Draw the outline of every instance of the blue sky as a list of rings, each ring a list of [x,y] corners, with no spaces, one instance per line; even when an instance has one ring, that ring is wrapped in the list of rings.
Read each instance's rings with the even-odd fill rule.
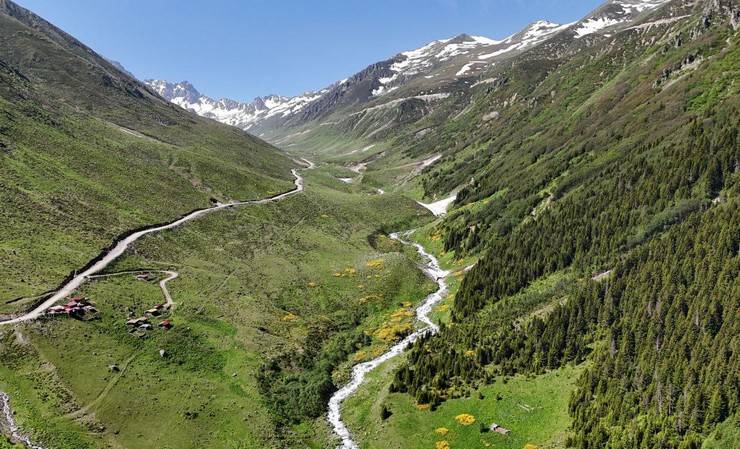
[[[15,0],[76,37],[103,55],[119,61],[140,79],[157,78],[173,81],[189,80],[205,95],[243,100],[272,93],[290,95],[321,88],[401,51],[416,48],[430,41],[463,33],[501,38],[540,18],[562,23],[577,20],[600,4],[600,0],[230,0]]]

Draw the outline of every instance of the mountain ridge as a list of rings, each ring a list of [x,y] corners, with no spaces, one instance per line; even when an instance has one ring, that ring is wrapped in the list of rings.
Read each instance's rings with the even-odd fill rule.
[[[654,10],[665,4],[669,0],[608,0],[578,21],[559,25],[544,19],[535,20],[517,32],[500,40],[463,33],[449,38],[434,40],[416,49],[400,52],[387,59],[372,64],[351,76],[317,91],[312,91],[293,97],[275,96],[281,99],[272,109],[259,103],[266,97],[258,97],[250,102],[240,102],[226,98],[218,100],[200,94],[199,98],[178,96],[159,86],[175,84],[160,80],[145,80],[147,84],[167,99],[193,112],[278,140],[287,135],[286,128],[296,129],[309,122],[330,115],[337,108],[351,108],[355,105],[371,103],[400,89],[410,82],[422,77],[433,84],[435,80],[454,80],[461,77],[469,77],[484,73],[498,61],[534,47],[565,31],[577,39],[591,35],[604,33],[616,27],[630,23],[644,13]],[[440,69],[448,68],[448,73],[440,73]]]

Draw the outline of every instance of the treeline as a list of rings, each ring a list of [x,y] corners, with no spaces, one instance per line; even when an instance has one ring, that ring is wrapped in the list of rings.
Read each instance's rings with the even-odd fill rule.
[[[570,402],[570,412],[574,419],[570,445],[580,449],[663,448],[698,448],[702,439],[713,427],[738,411],[740,400],[740,227],[740,205],[735,201],[691,216],[660,238],[638,248],[616,266],[610,278],[601,282],[591,281],[574,289],[571,298],[543,319],[534,318],[519,326],[513,325],[497,328],[501,323],[482,319],[486,314],[445,329],[440,335],[416,342],[409,355],[409,363],[398,371],[392,385],[392,391],[408,391],[420,402],[436,405],[451,396],[460,386],[498,374],[537,373],[572,362],[581,362],[594,347],[593,362],[578,381],[578,387]]]
[[[590,352],[590,345],[598,333],[596,326],[604,309],[601,305],[605,295],[605,286],[592,281],[588,286],[570,289],[573,295],[565,305],[558,304],[546,319],[535,317],[522,323],[515,321],[506,322],[494,314],[481,314],[475,318],[442,329],[443,338],[432,337],[424,339],[413,346],[408,356],[408,364],[398,369],[390,389],[395,392],[409,392],[421,403],[427,403],[435,407],[445,400],[456,396],[465,386],[478,381],[490,381],[496,376],[520,373],[542,373],[549,369],[558,368],[569,362],[581,363]]]
[[[573,445],[581,449],[600,448],[699,448],[703,437],[719,423],[738,411],[740,403],[740,230],[740,204],[734,202],[691,217],[685,224],[673,230],[663,239],[656,239],[634,253],[620,268],[608,289],[603,316],[607,334],[607,348],[596,353],[591,365],[578,381],[578,388],[570,400],[570,413],[575,419]]]
[[[739,163],[737,133],[740,124],[737,117],[718,117],[724,122],[710,125],[695,120],[688,124],[690,130],[684,144],[650,144],[619,156],[604,166],[581,169],[591,173],[576,173],[571,177],[580,178],[588,176],[589,181],[560,198],[563,188],[553,191],[552,201],[558,204],[543,209],[538,216],[524,222],[510,233],[490,241],[486,249],[486,255],[466,277],[454,304],[453,316],[457,321],[471,316],[486,304],[515,293],[539,277],[573,265],[578,268],[602,265],[678,221],[696,209],[707,206],[737,169]],[[448,236],[453,246],[458,242],[452,231]]]

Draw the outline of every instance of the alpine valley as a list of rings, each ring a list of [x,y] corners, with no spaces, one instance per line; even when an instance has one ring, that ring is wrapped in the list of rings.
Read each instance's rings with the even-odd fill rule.
[[[539,19],[509,37],[492,38],[466,34],[440,39],[374,63],[347,78],[299,96],[266,95],[247,102],[210,98],[187,81],[141,80],[44,19],[9,0],[0,0],[0,434],[0,448],[81,449],[249,448],[434,449],[693,449],[740,448],[740,3],[736,0],[609,0],[577,22],[561,24]]]

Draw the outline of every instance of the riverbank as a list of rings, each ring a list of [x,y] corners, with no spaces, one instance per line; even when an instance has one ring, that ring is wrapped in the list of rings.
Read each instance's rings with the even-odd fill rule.
[[[419,244],[410,242],[402,238],[405,234],[394,233],[390,235],[392,239],[409,246],[413,246],[419,254],[426,262],[422,267],[423,272],[437,283],[438,289],[426,297],[416,310],[416,318],[423,326],[401,340],[381,355],[372,360],[355,365],[352,369],[351,380],[331,396],[329,401],[327,418],[332,427],[334,432],[341,439],[341,449],[358,449],[358,445],[342,418],[342,406],[345,400],[352,396],[363,384],[367,375],[382,364],[402,354],[407,347],[423,336],[436,333],[439,329],[430,316],[434,306],[444,299],[447,292],[446,278],[449,272],[442,270],[436,257],[425,251],[424,247]]]

